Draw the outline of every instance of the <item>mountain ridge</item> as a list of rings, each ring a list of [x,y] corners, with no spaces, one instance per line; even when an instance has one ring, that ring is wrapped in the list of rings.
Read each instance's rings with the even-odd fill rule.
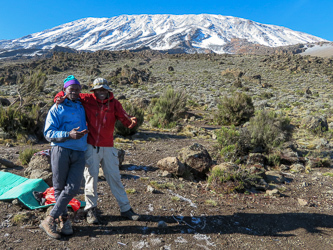
[[[227,48],[234,39],[242,39],[252,44],[257,44],[269,47],[275,47],[309,43],[324,42],[327,40],[280,26],[259,23],[247,19],[229,16],[207,14],[173,15],[166,14],[152,15],[143,14],[141,15],[122,15],[109,18],[98,18],[88,17],[60,25],[50,29],[28,35],[21,38],[9,40],[0,40],[0,50],[35,49],[51,49],[55,46],[66,47],[84,51],[138,49],[142,47],[148,47],[154,50],[175,50],[179,49],[187,53],[205,52],[207,50],[217,53],[232,53]]]

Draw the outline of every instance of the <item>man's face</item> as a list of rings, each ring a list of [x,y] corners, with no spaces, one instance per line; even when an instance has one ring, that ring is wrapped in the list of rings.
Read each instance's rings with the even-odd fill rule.
[[[102,100],[104,100],[108,98],[109,91],[103,88],[101,88],[99,89],[93,90],[95,95],[97,99]]]
[[[81,90],[81,86],[77,84],[74,84],[69,86],[65,89],[65,93],[67,97],[67,98],[73,101],[77,100],[79,97],[80,92]]]

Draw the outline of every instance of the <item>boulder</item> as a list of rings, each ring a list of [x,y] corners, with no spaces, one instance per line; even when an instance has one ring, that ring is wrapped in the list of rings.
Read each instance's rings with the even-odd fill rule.
[[[281,173],[280,171],[266,171],[265,173],[265,177],[268,183],[270,183],[281,184],[285,182],[285,178],[284,177]]]
[[[171,65],[170,67],[169,65],[168,70],[170,72],[174,71],[174,69]]]
[[[184,148],[179,152],[178,159],[193,173],[194,177],[199,178],[206,178],[207,175],[206,175],[209,171],[213,163],[211,157],[208,152],[202,145],[196,143],[186,148]]]
[[[312,116],[307,116],[303,118],[301,122],[301,125],[305,127],[309,130],[313,132],[318,132],[327,131],[328,129],[328,123],[326,117]]]
[[[146,191],[152,193],[159,193],[159,191],[155,189],[155,188],[150,185],[148,185]]]
[[[297,163],[290,166],[290,171],[295,173],[304,172],[305,170],[305,166],[301,164]]]
[[[31,174],[35,171],[33,170],[39,170],[38,173],[42,173],[44,171],[51,173],[52,173],[50,158],[50,156],[41,154],[36,154],[32,156],[32,157],[27,168],[25,169],[24,173],[25,177],[30,178],[31,178]],[[36,171],[35,174],[37,173]]]
[[[280,195],[280,191],[279,193],[278,189],[275,189],[271,190],[266,190],[266,194],[270,196],[275,196],[279,197]]]
[[[169,173],[176,175],[181,176],[184,174],[185,170],[185,165],[176,157],[167,157],[163,159],[162,159],[157,162],[157,167],[162,170],[166,171]]]
[[[308,205],[308,201],[304,199],[299,198],[297,199],[300,206],[307,206]]]
[[[260,176],[262,178],[266,177],[265,176],[265,169],[262,165],[258,164],[255,164],[247,167],[249,173],[252,174]]]
[[[6,159],[2,158],[0,158],[0,167],[1,165],[8,168],[12,168],[16,166],[14,163]]]
[[[33,179],[43,179],[51,188],[53,185],[52,176],[53,176],[52,172],[41,170],[43,169],[33,169],[31,172],[30,177],[28,178]]]
[[[303,157],[299,157],[297,151],[294,151],[296,150],[291,148],[287,148],[283,150],[280,155],[280,163],[286,165],[291,165],[296,163],[300,163],[304,164],[306,161],[307,160]]]

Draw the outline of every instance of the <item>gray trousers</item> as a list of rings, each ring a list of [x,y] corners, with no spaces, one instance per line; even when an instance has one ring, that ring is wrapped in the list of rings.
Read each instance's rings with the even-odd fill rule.
[[[82,180],[85,164],[85,152],[73,150],[57,146],[53,146],[51,152],[51,164],[53,175],[53,184],[56,203],[53,208],[50,214],[53,218],[57,218],[61,215],[67,215],[67,206],[71,199],[79,192],[81,180]]]

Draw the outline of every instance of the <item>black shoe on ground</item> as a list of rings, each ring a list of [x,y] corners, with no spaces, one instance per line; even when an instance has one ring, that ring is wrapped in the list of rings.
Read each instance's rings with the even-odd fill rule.
[[[59,228],[62,234],[67,235],[72,235],[73,233],[72,223],[71,222],[68,215],[66,216],[60,216],[59,219]]]
[[[100,224],[98,219],[97,217],[97,213],[96,209],[97,211],[96,207],[92,208],[91,208],[87,210],[87,214],[86,217],[88,223],[91,224]]]
[[[136,221],[140,219],[140,215],[136,214],[133,210],[132,207],[131,209],[127,210],[129,211],[121,212],[121,216],[125,218],[127,218],[131,220]]]

